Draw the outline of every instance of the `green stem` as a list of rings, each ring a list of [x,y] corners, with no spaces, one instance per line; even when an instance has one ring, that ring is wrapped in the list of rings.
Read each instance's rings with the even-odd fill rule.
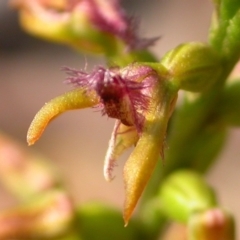
[[[115,50],[110,52],[108,51],[106,51],[106,58],[109,66],[110,65],[122,67],[135,62],[158,62],[158,59],[150,51],[146,50],[133,51],[129,51],[126,49],[125,48],[127,47],[120,44],[119,45]]]

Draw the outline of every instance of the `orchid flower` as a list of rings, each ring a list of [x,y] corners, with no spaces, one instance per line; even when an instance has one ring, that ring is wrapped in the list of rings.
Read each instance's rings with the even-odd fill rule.
[[[177,93],[172,94],[168,93],[167,88],[166,80],[163,75],[159,74],[159,70],[155,70],[147,65],[135,63],[121,69],[116,67],[108,69],[101,67],[96,67],[91,73],[66,67],[64,69],[68,76],[65,81],[77,88],[56,98],[45,104],[35,117],[28,131],[27,140],[29,145],[33,144],[38,140],[45,128],[51,120],[63,112],[73,109],[80,109],[90,107],[99,107],[103,115],[116,119],[116,121],[110,141],[104,164],[104,175],[107,181],[113,180],[113,172],[118,156],[122,154],[124,150],[132,146],[136,146],[124,167],[124,176],[126,196],[124,210],[124,218],[126,225],[149,179],[157,161],[163,153],[164,142],[168,121],[174,107],[177,97]]]
[[[78,49],[95,53],[100,53],[105,52],[109,54],[109,51],[113,53],[120,47],[128,51],[143,49],[155,43],[158,37],[155,37],[150,39],[140,38],[137,33],[138,25],[138,21],[132,17],[128,17],[124,10],[122,9],[118,0],[107,1],[103,0],[64,0],[60,1],[52,0],[12,0],[12,5],[20,9],[20,20],[21,24],[26,31],[32,34],[43,38],[61,43],[68,44]]]

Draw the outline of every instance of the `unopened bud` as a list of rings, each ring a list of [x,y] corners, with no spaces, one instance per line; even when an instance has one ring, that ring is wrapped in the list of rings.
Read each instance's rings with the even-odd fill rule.
[[[206,211],[197,213],[193,215],[190,219],[188,227],[188,230],[189,240],[233,240],[235,239],[234,234],[234,222],[232,216],[224,210],[217,208],[213,209],[210,209]]]
[[[60,181],[55,171],[52,167],[51,164],[46,161],[40,156],[35,153],[29,153],[24,147],[2,134],[0,136],[0,178],[3,183],[9,191],[19,198],[22,199],[28,199],[33,196],[39,193],[55,187],[60,185]]]
[[[169,218],[179,222],[187,222],[189,218],[194,212],[211,208],[216,205],[216,201],[215,196],[213,191],[202,178],[201,176],[194,172],[186,170],[180,170],[182,171],[175,172],[166,179],[161,187],[160,192],[160,196],[162,209]]]
[[[193,42],[191,43],[183,44],[172,50],[165,55],[161,62],[168,70],[170,74],[172,82],[180,89],[188,91],[198,92],[202,92],[208,90],[216,81],[220,75],[222,66],[221,60],[218,54],[209,46],[202,43]]]
[[[0,213],[0,239],[6,240],[13,239],[44,239],[55,238],[61,236],[67,232],[72,224],[74,216],[73,211],[72,204],[70,199],[64,192],[56,191],[47,194],[43,197],[39,198],[35,201],[33,201],[27,205],[19,207],[14,209],[6,210]]]

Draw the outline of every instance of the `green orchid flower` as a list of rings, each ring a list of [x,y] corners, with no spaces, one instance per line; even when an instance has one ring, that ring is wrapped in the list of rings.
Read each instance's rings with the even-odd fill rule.
[[[28,131],[27,140],[30,145],[35,143],[51,120],[60,114],[68,110],[92,107],[96,107],[100,108],[103,115],[116,119],[116,121],[110,141],[104,164],[104,175],[107,181],[113,180],[113,170],[116,165],[117,158],[129,147],[136,146],[126,163],[124,167],[124,177],[126,197],[124,207],[124,220],[126,225],[151,175],[160,155],[163,157],[164,143],[168,121],[172,113],[177,97],[177,91],[168,90],[169,85],[164,77],[164,74],[160,74],[160,68],[157,71],[147,65],[134,63],[124,68],[114,68],[106,69],[102,67],[97,67],[90,73],[65,67],[64,69],[68,75],[66,82],[75,86],[75,89],[56,98],[45,104],[35,117]]]

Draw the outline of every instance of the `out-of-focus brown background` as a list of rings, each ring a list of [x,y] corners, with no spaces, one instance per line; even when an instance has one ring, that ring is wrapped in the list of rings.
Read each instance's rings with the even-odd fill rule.
[[[102,58],[79,54],[64,46],[59,46],[32,38],[20,30],[17,21],[17,13],[9,8],[6,0],[1,0],[0,5],[0,129],[17,139],[25,144],[25,138],[28,127],[34,115],[46,101],[68,90],[69,86],[62,84],[65,74],[59,70],[61,66],[68,66],[78,68],[84,68],[86,58],[89,70],[95,64],[103,63]],[[114,121],[101,116],[99,112],[89,108],[89,110],[75,111],[67,113],[58,118],[49,126],[39,142],[31,148],[44,154],[57,165],[67,185],[74,197],[75,201],[84,202],[92,200],[101,200],[122,207],[124,196],[122,178],[122,167],[128,155],[122,157],[116,170],[116,179],[111,183],[105,182],[102,172],[104,158]],[[151,49],[160,57],[168,50],[183,42],[192,41],[207,41],[208,28],[211,16],[212,6],[209,0],[157,0],[149,1],[139,0],[129,1],[123,1],[130,14],[141,16],[141,35],[148,37],[161,35],[161,40]],[[235,129],[230,131],[228,142],[217,163],[207,177],[209,181],[218,191],[222,205],[230,209],[235,215],[237,220],[240,221],[240,189],[239,160],[240,150],[239,146],[240,138],[240,130]],[[0,186],[0,209],[11,206],[14,202],[4,189]]]

